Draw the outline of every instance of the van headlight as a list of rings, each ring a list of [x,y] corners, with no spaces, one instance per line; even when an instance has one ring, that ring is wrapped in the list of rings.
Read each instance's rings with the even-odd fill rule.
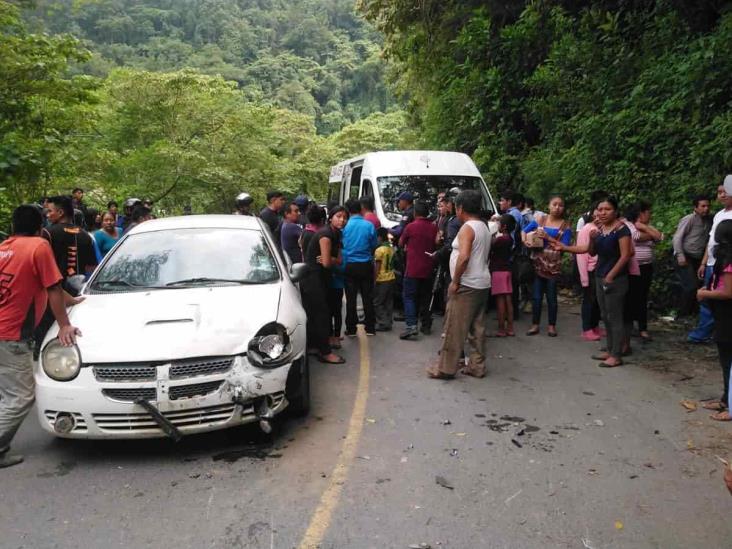
[[[42,355],[42,364],[44,372],[52,379],[58,381],[69,381],[75,378],[79,373],[81,366],[81,359],[78,347],[74,345],[67,347],[63,346],[58,339],[54,339],[45,346]]]
[[[247,352],[247,358],[252,365],[262,368],[275,368],[283,365],[289,362],[292,351],[289,335],[283,325],[275,323],[270,323],[260,329],[256,336],[249,342]]]

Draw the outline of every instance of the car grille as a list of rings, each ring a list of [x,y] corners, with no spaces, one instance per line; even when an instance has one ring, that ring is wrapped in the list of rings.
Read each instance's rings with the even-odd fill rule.
[[[109,398],[117,401],[134,402],[136,399],[141,398],[145,400],[152,401],[156,400],[157,394],[155,386],[148,388],[112,388],[114,389],[107,388],[102,390],[102,393]]]
[[[215,381],[188,385],[170,386],[169,391],[169,400],[176,400],[184,398],[190,398],[196,396],[203,396],[216,391],[225,382],[222,380]]]
[[[232,403],[223,405],[193,409],[184,411],[166,412],[162,414],[176,427],[214,425],[227,422],[231,419],[236,409],[236,405]],[[128,432],[153,431],[162,434],[162,430],[146,411],[142,413],[103,414],[93,414],[92,417],[99,429],[111,432]],[[243,417],[253,416],[253,411],[250,407],[241,413]]]
[[[157,380],[157,367],[166,363],[159,362],[155,363],[140,363],[100,364],[91,366],[96,380],[107,382],[152,381]],[[176,380],[228,372],[233,367],[234,357],[213,357],[176,361],[171,363],[169,374],[170,380]]]
[[[93,371],[95,378],[99,381],[155,381],[158,373],[155,365],[117,364],[113,365],[101,365],[93,366]]]
[[[170,379],[179,379],[211,374],[227,372],[232,366],[234,361],[234,357],[221,357],[223,358],[199,359],[185,361],[175,362],[171,365],[169,375]]]

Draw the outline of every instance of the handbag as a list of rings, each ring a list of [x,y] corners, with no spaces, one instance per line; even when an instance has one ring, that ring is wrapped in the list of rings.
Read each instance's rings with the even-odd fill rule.
[[[561,272],[561,252],[550,248],[548,249],[543,248],[543,239],[541,239],[542,243],[542,249],[532,251],[532,258],[536,274],[544,278],[552,279],[557,277]],[[567,223],[563,222],[557,234],[556,240],[561,240],[563,234],[567,227]],[[545,221],[543,219],[541,227]]]

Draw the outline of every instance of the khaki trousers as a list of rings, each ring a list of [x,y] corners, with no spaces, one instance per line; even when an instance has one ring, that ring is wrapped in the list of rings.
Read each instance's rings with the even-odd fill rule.
[[[441,373],[454,376],[458,370],[458,364],[467,339],[470,348],[468,370],[473,374],[479,376],[485,375],[485,350],[486,326],[485,315],[486,305],[490,295],[490,288],[484,289],[475,289],[464,286],[460,286],[459,290],[449,298],[446,311],[444,328],[445,336],[441,350],[438,368]]]
[[[8,450],[11,441],[34,403],[34,392],[35,386],[33,374],[32,351],[30,344],[26,342],[0,341],[0,454]]]

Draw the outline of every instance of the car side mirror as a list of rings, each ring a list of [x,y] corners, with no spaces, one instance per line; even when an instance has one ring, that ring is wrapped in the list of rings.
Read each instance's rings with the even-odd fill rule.
[[[82,275],[75,275],[70,277],[66,281],[66,286],[73,291],[76,296],[80,294],[86,282],[86,278]]]
[[[304,263],[296,263],[291,266],[289,271],[290,277],[293,282],[299,282],[307,276],[309,269],[308,265]]]

